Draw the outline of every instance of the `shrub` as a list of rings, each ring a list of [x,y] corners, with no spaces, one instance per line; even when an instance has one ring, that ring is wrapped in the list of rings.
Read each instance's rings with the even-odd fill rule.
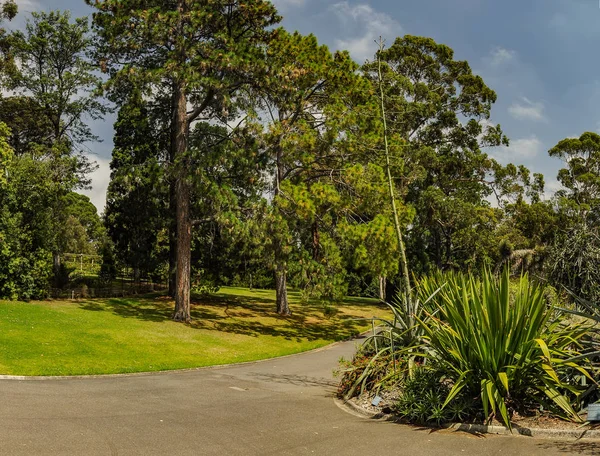
[[[416,281],[417,285],[410,298],[410,303],[406,303],[404,294],[400,289],[393,300],[387,304],[391,311],[393,319],[380,319],[380,323],[372,335],[365,340],[353,363],[346,364],[342,370],[346,373],[341,381],[347,385],[342,388],[345,392],[344,397],[349,398],[366,390],[372,391],[373,386],[380,387],[383,381],[387,381],[391,378],[399,379],[414,367],[416,359],[421,357],[420,350],[425,333],[418,322],[427,321],[432,311],[432,299],[440,290],[443,285],[444,274],[439,273]],[[390,372],[384,372],[389,368]]]
[[[423,366],[416,369],[412,376],[407,377],[401,389],[401,393],[395,406],[395,412],[409,422],[419,424],[432,424],[439,425],[450,422],[461,422],[475,417],[480,406],[466,390],[454,397],[450,403],[444,406],[445,401],[451,390],[451,384],[448,380],[447,373],[440,368]]]
[[[600,283],[598,279],[600,272],[600,233],[596,226],[585,224],[578,224],[558,236],[553,246],[549,248],[546,264],[549,277],[552,282],[567,289],[581,298],[592,301],[600,301]]]
[[[453,385],[443,405],[448,405],[462,390],[479,391],[485,416],[488,420],[499,414],[506,425],[510,428],[510,412],[527,407],[529,397],[558,415],[581,421],[572,404],[581,391],[573,380],[577,375],[591,378],[586,370],[572,360],[580,356],[576,349],[587,328],[581,325],[567,326],[561,314],[548,307],[542,288],[529,282],[527,275],[522,276],[511,297],[509,273],[506,269],[499,280],[486,270],[481,281],[459,274],[448,277],[448,283],[435,297],[438,314],[426,321],[421,320],[420,325],[426,335],[429,359],[449,372]]]
[[[382,389],[396,385],[401,377],[402,373],[406,371],[406,362],[402,360],[394,359],[389,351],[377,352],[370,350],[368,346],[363,346],[351,360],[340,359],[340,368],[335,372],[336,376],[341,377],[337,393],[340,398],[348,399],[368,391],[376,394]]]

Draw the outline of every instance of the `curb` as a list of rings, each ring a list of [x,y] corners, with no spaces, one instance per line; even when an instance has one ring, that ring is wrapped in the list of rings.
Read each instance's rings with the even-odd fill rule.
[[[107,374],[74,375],[38,376],[0,375],[0,381],[36,381],[59,380],[64,380],[107,379],[116,378],[139,377],[155,375],[165,375],[177,373],[183,373],[194,372],[213,369],[214,370],[223,369],[233,367],[257,364],[269,361],[283,359],[327,350],[344,343],[360,339],[372,331],[368,331],[351,338],[334,342],[325,346],[306,351],[264,359],[234,363],[212,365],[189,368],[142,372]]]
[[[576,430],[552,429],[530,428],[515,426],[512,432],[507,428],[503,426],[491,425],[484,425],[461,423],[454,423],[449,425],[443,426],[440,428],[456,431],[466,432],[472,434],[488,434],[527,437],[541,439],[600,440],[600,430]],[[335,398],[334,401],[339,408],[353,415],[364,418],[406,424],[400,417],[392,414],[388,414],[381,412],[374,412],[367,410],[352,402],[342,400]],[[431,431],[438,428],[431,427]]]

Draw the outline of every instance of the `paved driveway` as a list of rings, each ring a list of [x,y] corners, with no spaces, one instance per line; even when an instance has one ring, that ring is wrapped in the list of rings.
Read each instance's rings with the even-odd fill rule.
[[[600,442],[554,442],[523,437],[473,436],[463,433],[437,432],[356,417],[338,408],[331,398],[334,388],[332,372],[340,356],[350,356],[355,343],[343,343],[321,351],[241,366],[140,376],[58,380],[0,380],[0,455],[336,455],[511,455],[600,454]]]

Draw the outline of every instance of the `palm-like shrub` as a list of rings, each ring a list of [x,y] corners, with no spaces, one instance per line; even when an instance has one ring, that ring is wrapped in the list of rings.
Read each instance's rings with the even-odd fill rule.
[[[390,302],[385,302],[391,312],[391,319],[378,319],[378,324],[372,335],[367,338],[352,362],[344,362],[338,372],[342,377],[341,386],[338,393],[346,399],[368,390],[378,391],[381,385],[393,383],[394,379],[400,379],[409,371],[413,371],[415,358],[421,355],[421,349],[425,333],[419,322],[427,322],[430,316],[436,313],[433,299],[445,284],[446,274],[438,273],[415,281],[416,287],[411,291],[410,302],[406,303],[406,295],[400,290]]]
[[[530,282],[527,275],[522,276],[516,288],[511,295],[509,273],[506,269],[499,279],[486,270],[481,280],[459,274],[447,276],[447,284],[435,297],[438,314],[420,322],[420,326],[426,335],[429,357],[452,373],[454,384],[446,400],[447,405],[462,389],[479,392],[486,417],[490,419],[498,414],[506,425],[510,427],[509,410],[532,398],[547,408],[577,421],[581,420],[571,404],[580,393],[580,389],[567,379],[575,374],[590,377],[587,371],[574,361],[578,356],[578,342],[587,329],[581,325],[566,325],[563,318],[548,306],[541,287]]]

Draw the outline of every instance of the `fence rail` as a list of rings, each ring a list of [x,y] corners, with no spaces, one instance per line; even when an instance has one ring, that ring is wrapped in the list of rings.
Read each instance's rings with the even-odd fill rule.
[[[167,290],[166,284],[150,283],[143,283],[131,284],[132,283],[102,288],[93,288],[83,287],[59,289],[50,289],[50,296],[55,299],[74,299],[97,298],[110,298],[132,296]]]

